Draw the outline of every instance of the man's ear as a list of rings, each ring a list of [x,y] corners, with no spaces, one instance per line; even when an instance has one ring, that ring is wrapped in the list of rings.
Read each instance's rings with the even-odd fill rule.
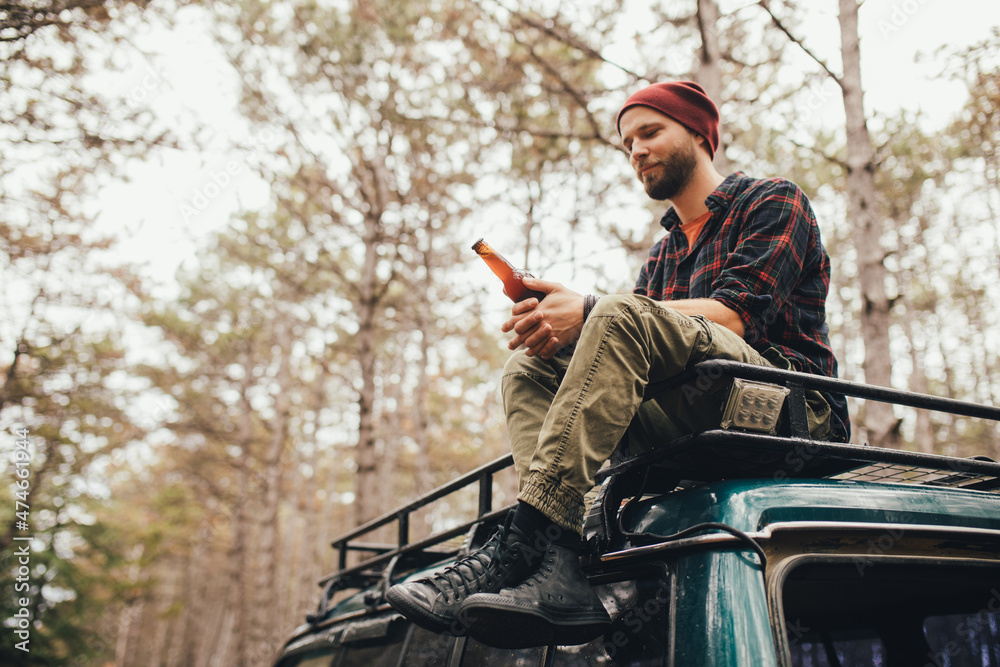
[[[714,156],[707,139],[703,136],[694,131],[689,129],[689,131],[693,136],[696,143],[704,152],[710,162],[714,162]]]

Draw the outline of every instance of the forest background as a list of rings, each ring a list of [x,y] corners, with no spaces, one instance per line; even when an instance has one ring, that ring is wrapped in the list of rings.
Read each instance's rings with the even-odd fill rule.
[[[499,327],[509,303],[469,246],[480,236],[535,274],[592,293],[626,292],[659,228],[662,205],[647,202],[616,140],[613,117],[626,95],[649,81],[694,77],[719,101],[724,121],[719,170],[791,177],[812,198],[835,269],[829,304],[833,340],[844,378],[996,405],[1000,394],[1000,114],[1000,17],[994,2],[920,0],[816,1],[689,0],[655,3],[621,0],[244,0],[234,3],[23,0],[0,5],[0,450],[3,456],[0,663],[19,665],[263,665],[317,601],[317,580],[333,569],[332,537],[507,451],[496,385],[507,351]],[[998,427],[945,415],[853,403],[854,442],[1000,458]],[[475,497],[431,507],[412,528],[414,536],[473,514]],[[498,482],[498,503],[513,500],[514,479]],[[908,68],[913,43],[921,43],[919,78]]]

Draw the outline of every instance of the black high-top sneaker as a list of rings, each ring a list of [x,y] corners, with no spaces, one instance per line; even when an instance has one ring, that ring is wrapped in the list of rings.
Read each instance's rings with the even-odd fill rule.
[[[466,624],[459,617],[460,604],[469,596],[478,593],[494,593],[511,584],[525,579],[539,564],[542,554],[528,545],[526,537],[509,525],[511,517],[506,520],[482,547],[435,574],[421,579],[392,586],[387,592],[386,599],[391,606],[417,625],[437,633],[448,633],[459,636],[466,634]]]
[[[494,593],[486,592],[470,595],[461,606],[460,613],[471,637],[484,644],[499,648],[512,649],[548,645],[576,645],[589,642],[607,631],[610,626],[610,617],[582,571],[577,550],[563,545],[549,543],[544,552],[541,565],[522,582]]]

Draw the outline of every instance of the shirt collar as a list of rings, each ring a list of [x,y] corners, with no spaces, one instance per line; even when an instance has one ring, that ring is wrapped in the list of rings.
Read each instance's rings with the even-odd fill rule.
[[[739,190],[739,183],[747,177],[743,172],[737,171],[731,174],[706,198],[705,203],[709,210],[714,214],[721,210],[727,210]],[[679,217],[671,205],[659,222],[667,231],[672,231],[680,226]]]

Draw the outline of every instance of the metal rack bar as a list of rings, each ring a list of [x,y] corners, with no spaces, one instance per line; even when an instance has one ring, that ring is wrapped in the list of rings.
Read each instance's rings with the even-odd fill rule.
[[[649,385],[645,394],[647,400],[663,392],[696,382],[705,377],[715,378],[730,377],[789,386],[788,382],[799,383],[805,388],[922,409],[946,412],[958,415],[1000,421],[1000,408],[952,399],[944,398],[806,373],[719,359],[713,359],[699,363],[671,380]]]
[[[475,469],[423,495],[411,502],[367,522],[332,541],[332,547],[338,551],[338,568],[336,573],[326,576],[320,581],[320,585],[325,585],[337,577],[356,574],[370,567],[391,561],[394,556],[407,554],[422,550],[468,531],[472,526],[496,513],[492,512],[492,486],[494,473],[513,465],[512,455],[508,454]],[[478,484],[478,511],[475,519],[411,544],[409,531],[411,514],[433,502],[474,484]],[[394,549],[390,546],[378,550],[382,552],[352,567],[347,567],[348,552],[362,550],[351,541],[397,521],[397,543]]]

